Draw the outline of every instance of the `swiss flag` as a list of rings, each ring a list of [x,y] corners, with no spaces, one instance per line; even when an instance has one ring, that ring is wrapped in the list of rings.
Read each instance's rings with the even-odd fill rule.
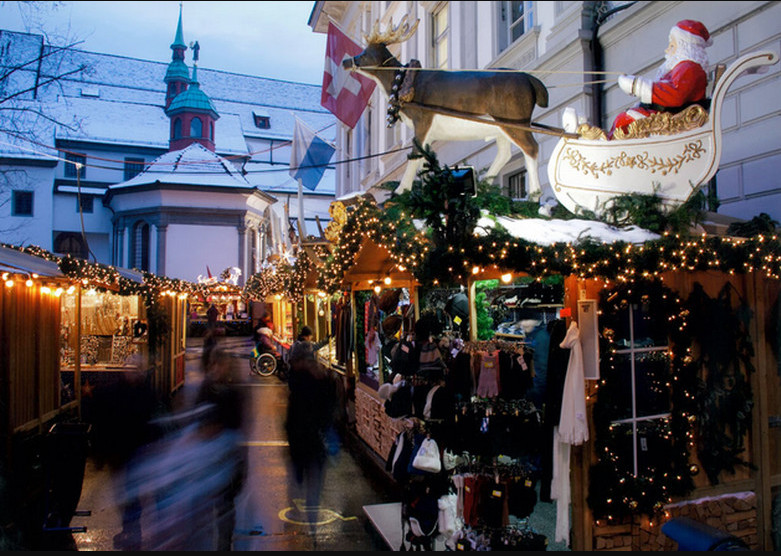
[[[337,27],[329,21],[327,37],[325,65],[321,97],[321,105],[330,111],[341,121],[350,128],[354,127],[367,105],[376,85],[374,81],[369,78],[347,70],[342,67],[343,58],[356,56],[364,50]]]

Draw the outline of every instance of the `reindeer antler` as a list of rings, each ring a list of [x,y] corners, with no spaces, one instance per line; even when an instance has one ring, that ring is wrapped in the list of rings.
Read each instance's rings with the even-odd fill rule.
[[[415,32],[421,20],[417,19],[410,29],[408,21],[408,14],[405,14],[399,23],[394,29],[392,17],[388,29],[382,32],[379,29],[379,20],[376,20],[369,35],[364,35],[367,44],[377,44],[382,43],[386,45],[403,42],[410,38]]]

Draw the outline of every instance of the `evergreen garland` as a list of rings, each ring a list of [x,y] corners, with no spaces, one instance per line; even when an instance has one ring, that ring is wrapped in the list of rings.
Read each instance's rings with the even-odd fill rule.
[[[655,280],[621,285],[611,290],[602,290],[600,302],[600,380],[594,410],[595,445],[598,462],[591,467],[587,501],[597,519],[619,520],[637,514],[656,516],[673,497],[685,495],[693,489],[692,475],[697,472],[689,463],[694,407],[692,394],[696,391],[696,371],[689,356],[690,344],[686,319],[679,297],[660,282]],[[670,412],[669,417],[638,422],[638,474],[634,473],[631,423],[621,422],[631,416],[630,370],[628,357],[615,352],[626,348],[628,323],[630,305],[647,314],[647,336],[658,341],[669,336],[669,350],[642,354],[646,392],[651,392],[658,403],[644,413],[642,402],[637,416]],[[655,400],[647,398],[641,401],[651,405]]]
[[[600,292],[600,381],[593,412],[597,463],[591,467],[588,503],[597,519],[619,520],[639,513],[655,518],[674,497],[687,495],[693,488],[693,476],[699,472],[699,466],[689,462],[694,450],[712,485],[717,485],[722,472],[734,473],[737,465],[753,467],[739,456],[745,451],[744,438],[750,429],[753,404],[749,375],[754,370],[750,360],[754,354],[749,331],[750,313],[743,300],[733,309],[732,286],[727,282],[716,298],[710,298],[697,282],[685,302],[658,281],[638,281]],[[650,352],[642,356],[645,382],[659,397],[660,405],[647,413],[655,415],[665,412],[665,392],[669,387],[670,417],[638,423],[638,438],[644,439],[645,449],[638,447],[640,466],[638,474],[634,474],[630,424],[625,421],[631,414],[627,406],[630,397],[627,359],[615,352],[626,347],[629,305],[646,312],[647,336],[657,339],[656,346],[664,335],[669,338],[669,351]],[[638,405],[649,404],[654,396],[639,398]]]

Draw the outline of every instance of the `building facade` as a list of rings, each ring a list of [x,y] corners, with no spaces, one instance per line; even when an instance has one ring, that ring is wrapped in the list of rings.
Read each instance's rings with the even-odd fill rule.
[[[710,3],[700,2],[531,2],[527,1],[455,2],[419,1],[379,2],[316,1],[309,23],[314,32],[325,33],[330,20],[361,45],[376,21],[382,29],[399,23],[404,15],[420,22],[415,35],[390,49],[403,65],[416,58],[423,67],[445,70],[505,68],[522,70],[538,77],[548,89],[548,107],[536,107],[531,120],[560,130],[565,109],[572,106],[588,123],[608,130],[615,116],[638,101],[618,88],[617,78],[622,72],[652,79],[664,59],[670,28],[683,19],[701,20],[710,32],[713,45],[707,50],[710,67],[729,63],[747,53],[759,50],[779,51],[781,5],[777,2]],[[719,201],[710,210],[730,217],[749,219],[763,212],[781,222],[781,143],[774,124],[779,114],[775,94],[781,69],[777,63],[763,73],[739,78],[732,86],[723,107],[723,145],[718,172],[707,188]],[[412,131],[400,121],[389,128],[386,124],[388,97],[378,87],[360,122],[352,130],[340,125],[336,138],[345,157],[355,161],[337,167],[337,195],[370,190],[383,182],[400,180],[412,145]],[[478,171],[488,168],[496,155],[495,141],[434,142],[433,147],[441,161],[450,165],[473,165]],[[495,180],[512,198],[528,199],[528,171],[520,149],[513,146],[511,158]],[[545,169],[558,138],[555,134],[534,134],[540,146],[538,161],[543,201],[554,198]]]
[[[241,270],[241,282],[259,269],[268,256],[292,250],[290,228],[298,232],[298,184],[289,176],[290,148],[296,116],[327,141],[334,140],[335,116],[320,106],[320,86],[237,74],[197,67],[199,43],[186,46],[181,7],[168,64],[59,47],[46,42],[44,36],[0,30],[4,125],[0,126],[0,242],[16,245],[36,245],[59,254],[70,253],[90,260],[193,281],[235,267]],[[315,191],[305,190],[303,223],[308,234],[318,235],[318,223],[330,220],[328,209],[334,197],[334,169],[329,167]]]

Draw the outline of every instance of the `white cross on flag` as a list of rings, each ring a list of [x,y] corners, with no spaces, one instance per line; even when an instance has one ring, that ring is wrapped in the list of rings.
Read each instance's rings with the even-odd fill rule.
[[[376,85],[374,81],[369,78],[347,70],[342,67],[343,58],[356,56],[364,50],[337,27],[333,23],[329,22],[327,37],[325,65],[321,97],[321,105],[326,108],[348,127],[353,128],[365,109]]]

